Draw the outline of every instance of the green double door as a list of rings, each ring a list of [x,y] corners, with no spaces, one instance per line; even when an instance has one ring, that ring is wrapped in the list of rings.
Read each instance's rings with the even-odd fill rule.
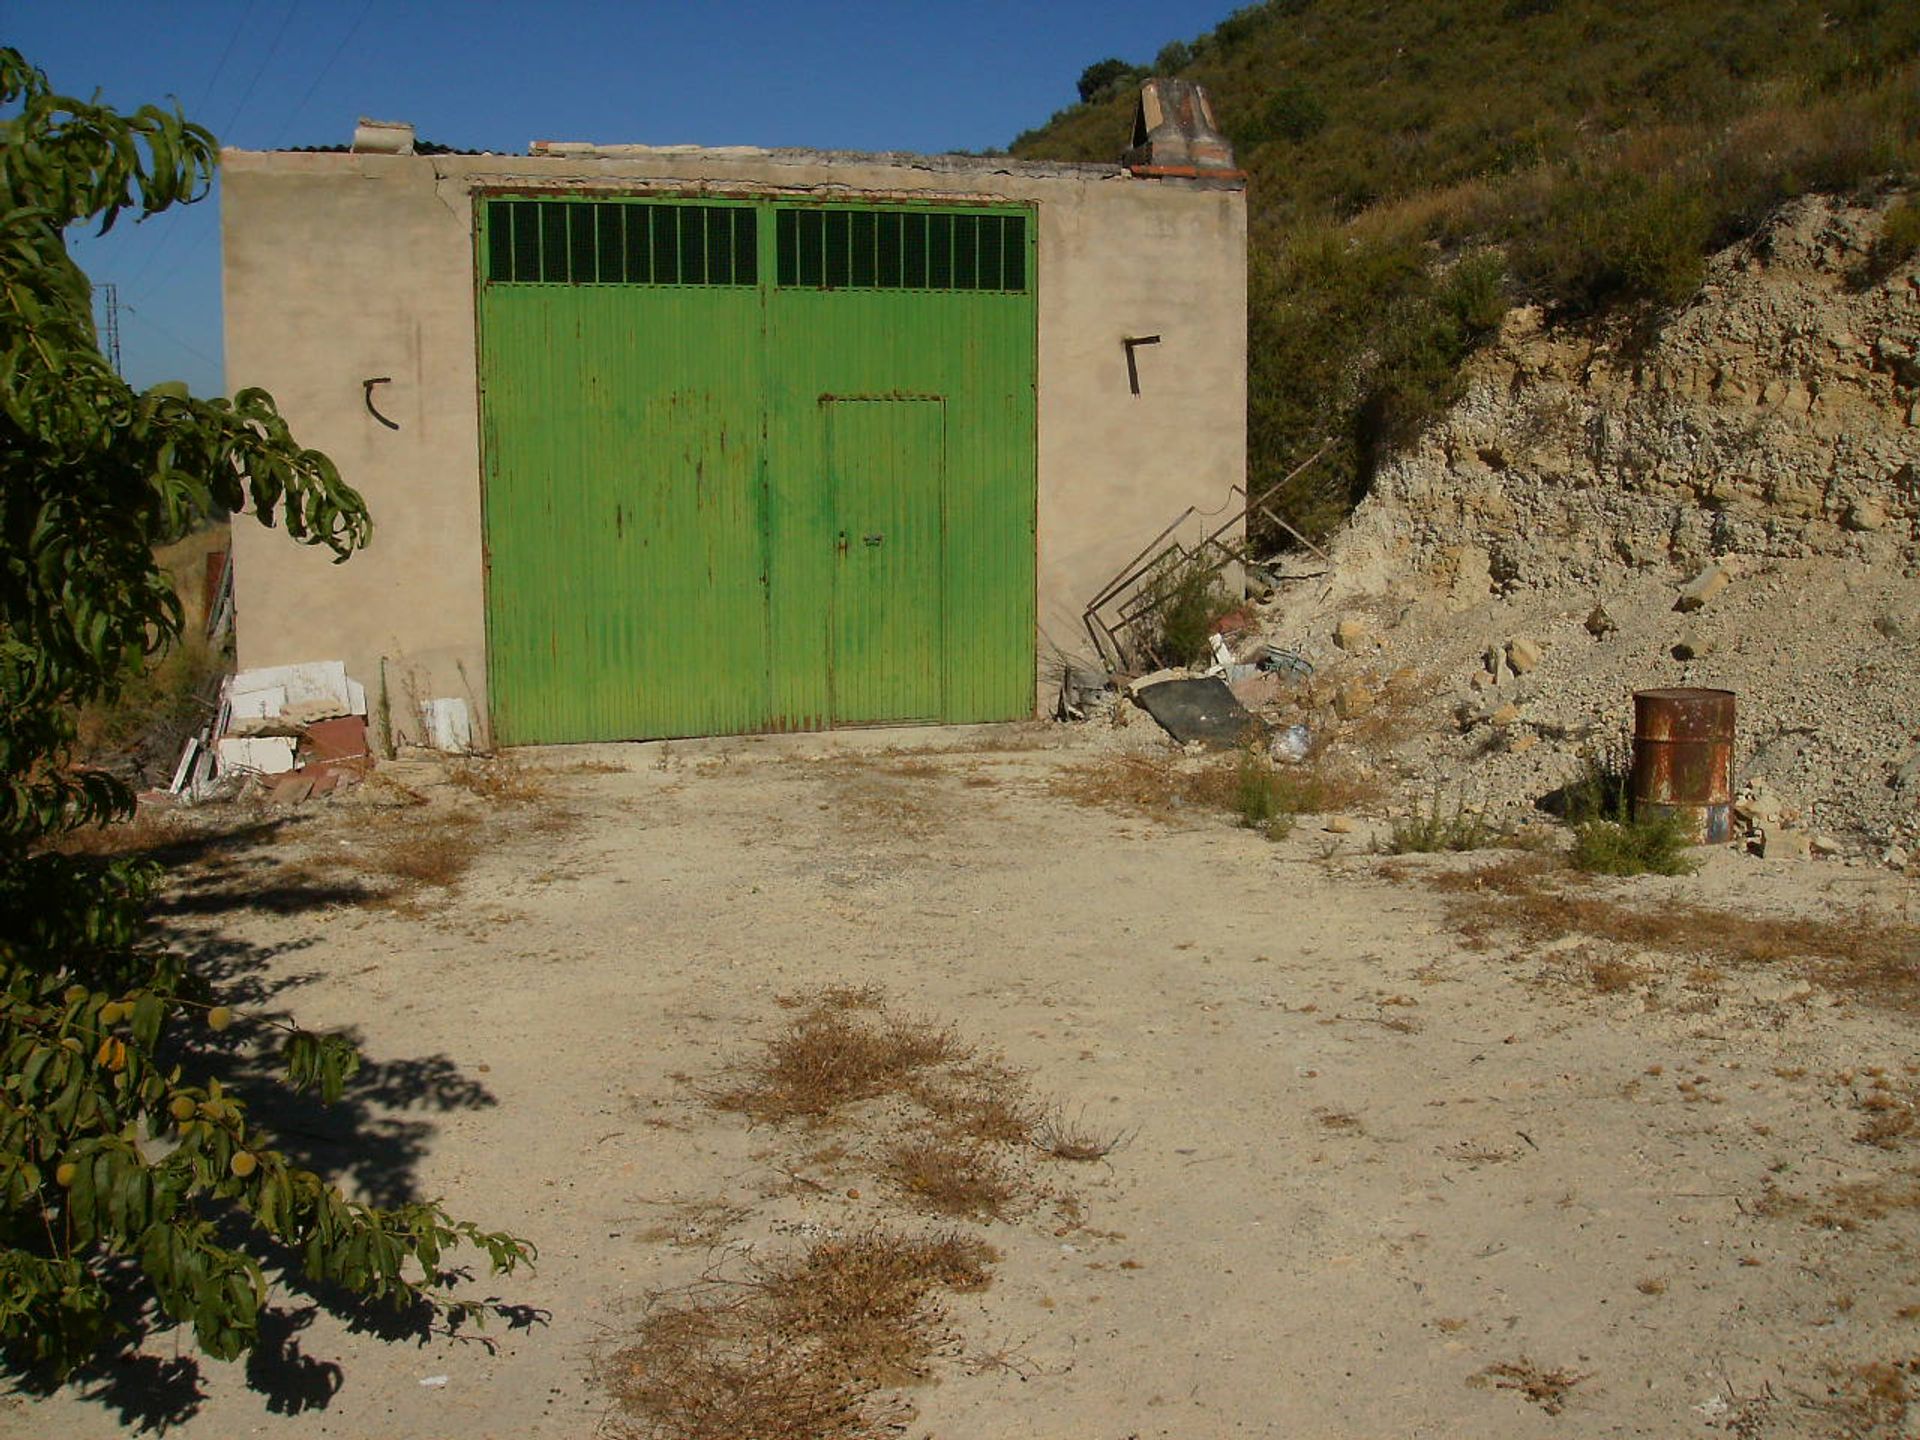
[[[502,744],[655,737],[898,722],[999,720],[1031,713],[1034,669],[1034,326],[1031,217],[1025,210],[499,196],[481,203],[479,303],[490,696],[494,734]]]

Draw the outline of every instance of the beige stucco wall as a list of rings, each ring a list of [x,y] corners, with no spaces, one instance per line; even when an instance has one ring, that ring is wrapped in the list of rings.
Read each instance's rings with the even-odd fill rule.
[[[1064,654],[1091,661],[1080,612],[1105,581],[1187,506],[1218,512],[1245,477],[1245,205],[1241,190],[1133,177],[1118,169],[773,152],[611,150],[594,154],[433,157],[226,151],[222,191],[227,379],[230,389],[257,384],[272,391],[301,442],[327,452],[368,500],[376,528],[371,546],[342,567],[252,525],[235,526],[238,659],[242,668],[337,658],[376,696],[383,657],[395,725],[404,726],[410,696],[470,696],[483,711],[486,695],[472,221],[474,190],[502,184],[579,185],[627,192],[909,195],[1036,204],[1038,337],[1038,655],[1043,689]],[[1142,395],[1129,393],[1122,337],[1154,334],[1162,343],[1138,351]],[[364,406],[363,380],[381,375],[374,402],[400,429],[382,427]]]

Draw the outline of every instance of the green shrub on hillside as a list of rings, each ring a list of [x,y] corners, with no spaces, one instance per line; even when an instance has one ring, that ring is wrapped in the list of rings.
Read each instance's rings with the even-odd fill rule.
[[[1920,173],[1920,6],[1905,0],[1681,0],[1627,8],[1609,0],[1431,0],[1419,5],[1379,5],[1370,0],[1275,0],[1245,7],[1188,44],[1183,74],[1204,84],[1250,178],[1249,444],[1253,485],[1274,482],[1330,435],[1338,439],[1336,463],[1299,479],[1288,518],[1311,535],[1331,529],[1363,493],[1383,455],[1408,443],[1458,392],[1459,365],[1492,331],[1501,255],[1510,292],[1569,320],[1630,311],[1653,320],[1696,290],[1706,254],[1759,228],[1783,200],[1812,191],[1845,192]],[[1110,161],[1125,144],[1137,92],[1129,78],[1014,140],[1016,156]],[[1863,281],[1888,273],[1920,244],[1898,211]]]

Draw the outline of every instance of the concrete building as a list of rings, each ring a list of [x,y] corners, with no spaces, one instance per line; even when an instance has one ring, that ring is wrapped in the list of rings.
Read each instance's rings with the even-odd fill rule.
[[[1106,166],[967,157],[537,142],[526,155],[426,153],[407,127],[365,124],[339,153],[225,151],[222,192],[228,384],[271,390],[301,442],[327,452],[371,507],[372,544],[342,567],[250,525],[234,531],[238,657],[242,669],[339,659],[372,696],[384,688],[397,732],[418,734],[415,701],[465,696],[484,735],[501,744],[1024,717],[1068,656],[1093,661],[1080,614],[1099,587],[1181,512],[1229,507],[1245,473],[1245,200],[1242,181],[1192,86],[1150,81],[1127,160]]]

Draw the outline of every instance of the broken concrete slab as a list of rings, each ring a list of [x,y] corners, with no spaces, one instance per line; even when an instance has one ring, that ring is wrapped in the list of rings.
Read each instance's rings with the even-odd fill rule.
[[[1241,704],[1225,681],[1217,677],[1160,681],[1150,686],[1135,685],[1133,698],[1178,744],[1198,743],[1212,749],[1231,749],[1250,742],[1265,744],[1269,728]]]

